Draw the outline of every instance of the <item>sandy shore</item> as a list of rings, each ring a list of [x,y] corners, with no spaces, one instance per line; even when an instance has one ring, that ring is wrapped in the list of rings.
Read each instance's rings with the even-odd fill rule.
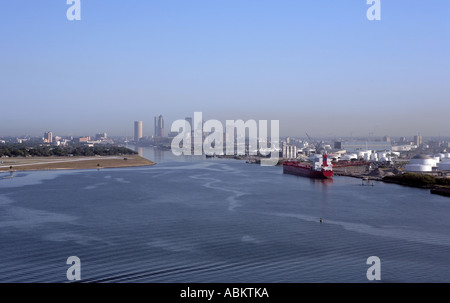
[[[38,157],[16,158],[0,158],[0,171],[18,171],[41,170],[58,170],[81,169],[115,168],[147,166],[154,165],[155,163],[137,155],[127,155],[123,156],[103,156],[81,157]]]

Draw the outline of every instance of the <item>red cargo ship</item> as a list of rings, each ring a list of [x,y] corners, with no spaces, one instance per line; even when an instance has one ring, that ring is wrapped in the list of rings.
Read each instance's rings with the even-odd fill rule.
[[[312,178],[325,179],[331,179],[334,173],[333,170],[332,165],[328,163],[327,155],[325,154],[320,158],[314,158],[312,165],[304,164],[297,161],[283,161],[283,173],[290,174]]]

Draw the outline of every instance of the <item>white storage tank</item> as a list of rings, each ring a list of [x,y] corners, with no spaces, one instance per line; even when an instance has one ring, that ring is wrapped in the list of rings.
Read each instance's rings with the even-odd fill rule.
[[[358,152],[358,159],[365,158],[365,156],[367,153],[371,154],[371,151],[366,150],[362,150]]]
[[[391,162],[392,160],[393,159],[389,156],[387,156],[380,158],[379,161],[382,162]]]
[[[414,164],[425,165],[436,166],[436,164],[435,160],[430,157],[431,156],[423,155],[420,154],[415,156],[410,160],[409,164]]]
[[[449,171],[450,169],[450,158],[443,158],[439,164],[438,165],[438,169],[444,171]]]
[[[378,156],[379,159],[386,158],[387,154],[387,152],[380,152],[379,151]]]
[[[351,161],[350,160],[354,159],[358,159],[358,155],[354,154],[347,154],[343,156],[340,158],[343,160]]]
[[[438,170],[446,171],[450,171],[450,161],[446,162],[443,162],[439,163],[438,168],[440,169]]]
[[[405,166],[405,171],[414,172],[414,171],[419,172],[425,172],[432,171],[432,168],[437,166],[436,160],[430,157],[430,156],[420,154],[415,156],[410,160],[409,164]]]
[[[432,167],[430,165],[414,164],[409,164],[405,166],[405,171],[408,172],[430,172],[432,171]]]

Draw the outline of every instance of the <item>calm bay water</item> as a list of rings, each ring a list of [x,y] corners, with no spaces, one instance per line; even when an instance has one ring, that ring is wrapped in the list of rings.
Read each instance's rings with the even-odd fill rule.
[[[333,182],[324,182],[282,174],[282,167],[263,167],[235,160],[176,158],[171,153],[143,149],[144,156],[159,163],[154,167],[76,171],[23,172],[10,179],[0,179],[0,282],[66,282],[67,257],[78,256],[81,260],[81,277],[84,282],[360,282],[366,282],[367,258],[375,255],[381,259],[381,278],[383,282],[450,282],[450,199],[430,194],[429,191],[376,182],[373,186],[362,186],[359,179],[336,177]]]

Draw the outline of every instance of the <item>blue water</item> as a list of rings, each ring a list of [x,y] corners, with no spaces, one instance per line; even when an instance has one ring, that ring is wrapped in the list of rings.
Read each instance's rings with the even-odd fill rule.
[[[20,172],[12,179],[0,179],[0,282],[66,282],[67,258],[75,255],[81,259],[81,279],[85,282],[367,282],[367,257],[378,256],[381,260],[381,282],[450,282],[450,198],[433,195],[425,190],[375,182],[374,186],[361,186],[361,180],[336,176],[333,182],[324,182],[283,174],[280,167],[264,167],[235,160],[176,158],[168,152],[156,152],[150,149],[143,149],[145,156],[158,162],[156,166],[141,168],[110,169],[77,171]]]

